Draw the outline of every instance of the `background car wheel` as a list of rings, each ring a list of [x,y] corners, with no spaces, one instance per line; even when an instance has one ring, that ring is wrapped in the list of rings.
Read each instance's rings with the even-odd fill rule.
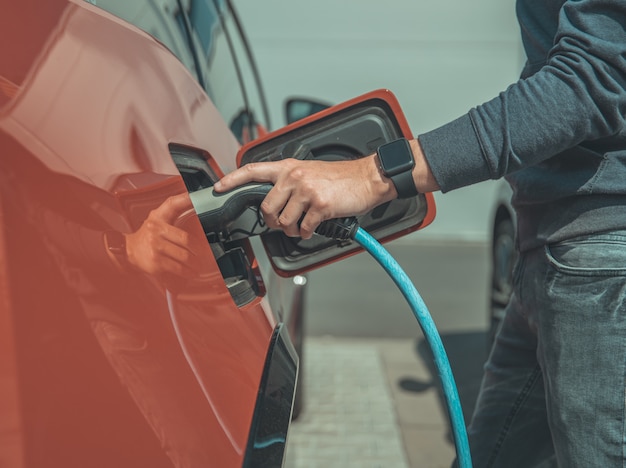
[[[513,268],[516,260],[515,239],[515,229],[512,219],[508,217],[503,217],[495,222],[492,247],[492,272],[490,310],[489,347],[492,345],[503,318],[505,308],[508,303],[512,290],[512,284]]]

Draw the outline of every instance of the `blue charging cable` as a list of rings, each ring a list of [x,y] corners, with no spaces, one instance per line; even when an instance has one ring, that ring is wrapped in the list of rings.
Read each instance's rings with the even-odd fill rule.
[[[443,389],[450,418],[457,454],[457,460],[459,468],[472,468],[472,463],[465,423],[456,385],[448,359],[442,341],[426,305],[414,285],[398,263],[384,247],[372,236],[358,225],[355,217],[343,219],[328,220],[315,231],[319,234],[336,239],[346,239],[351,238],[364,248],[381,265],[401,291],[411,308],[417,320],[432,351]]]

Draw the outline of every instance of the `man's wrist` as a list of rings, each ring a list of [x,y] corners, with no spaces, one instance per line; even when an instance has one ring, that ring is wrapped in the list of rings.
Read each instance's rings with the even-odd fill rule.
[[[364,159],[367,161],[367,168],[370,175],[367,180],[370,180],[371,191],[373,196],[377,201],[376,205],[384,203],[397,198],[397,192],[393,184],[390,179],[384,176],[379,163],[377,154],[374,153]]]
[[[413,176],[416,186],[420,192],[424,193],[429,192],[434,192],[440,190],[440,187],[431,170],[418,139],[416,138],[409,141],[415,160],[415,167],[413,170]]]

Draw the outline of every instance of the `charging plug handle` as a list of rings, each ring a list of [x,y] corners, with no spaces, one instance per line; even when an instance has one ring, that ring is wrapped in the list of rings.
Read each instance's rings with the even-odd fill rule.
[[[257,183],[253,183],[238,187],[230,191],[221,193],[216,191],[212,188],[208,188],[190,193],[191,200],[195,210],[206,233],[216,233],[226,230],[233,221],[240,217],[247,208],[254,206],[259,206],[273,185],[265,183],[261,184]]]
[[[191,201],[203,227],[205,233],[215,233],[227,230],[231,223],[241,216],[246,209],[253,206],[259,206],[273,185],[268,183],[251,183],[236,188],[230,191],[221,193],[209,188],[190,193]],[[328,238],[339,240],[347,240],[353,238],[358,228],[358,223],[355,217],[326,220],[319,225],[315,232]]]

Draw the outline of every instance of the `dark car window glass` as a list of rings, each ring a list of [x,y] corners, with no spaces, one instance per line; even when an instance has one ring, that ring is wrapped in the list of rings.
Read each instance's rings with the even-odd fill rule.
[[[184,12],[180,12],[178,0],[86,0],[144,30],[168,47],[195,76],[201,76],[203,85],[207,93],[238,140],[243,143],[257,137],[256,124],[260,124],[267,128],[266,114],[245,46],[227,2],[223,0],[182,0]],[[186,26],[187,21],[191,31],[191,35],[200,70],[196,70],[196,65],[189,42]],[[235,61],[234,52],[239,62]]]
[[[223,16],[223,20],[230,35],[233,52],[239,66],[240,77],[244,88],[247,106],[246,118],[251,127],[251,137],[256,139],[256,125],[260,125],[269,130],[269,124],[264,102],[255,71],[248,48],[238,24],[232,12],[225,12]]]
[[[224,27],[223,18],[230,16],[228,6],[225,1],[209,0],[191,0],[187,11],[194,38],[207,93],[210,97],[239,141],[245,143],[251,139],[246,99],[243,93],[236,63],[232,54],[229,35]]]
[[[113,14],[138,27],[157,39],[177,56],[181,62],[195,74],[195,64],[186,39],[184,25],[181,20],[180,11],[177,0],[86,0],[89,2]]]

